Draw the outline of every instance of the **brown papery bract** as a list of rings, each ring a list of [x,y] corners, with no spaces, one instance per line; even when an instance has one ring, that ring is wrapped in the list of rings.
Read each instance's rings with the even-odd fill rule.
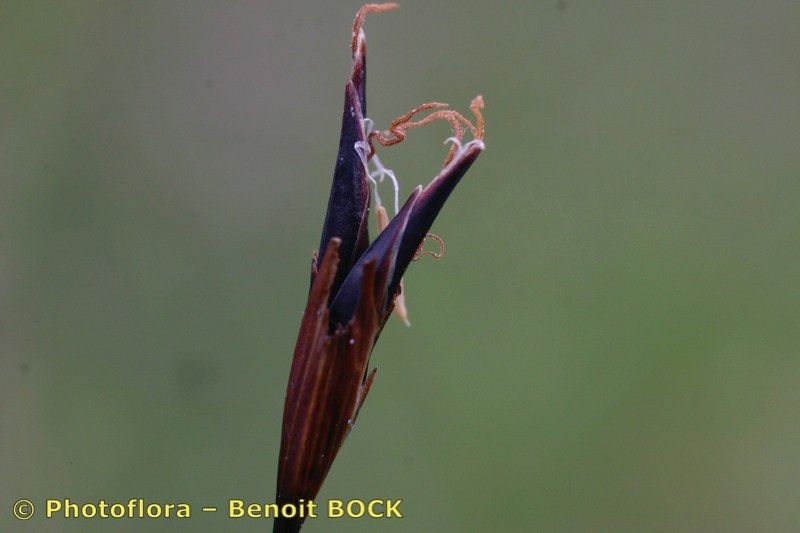
[[[375,377],[375,369],[368,371],[371,352],[394,307],[407,320],[402,293],[402,277],[410,262],[415,258],[435,219],[450,194],[483,149],[482,98],[475,98],[471,107],[476,119],[474,124],[459,114],[438,103],[425,104],[403,115],[391,124],[388,133],[369,135],[365,129],[366,105],[366,42],[362,27],[365,15],[395,9],[397,4],[367,4],[359,11],[353,24],[351,73],[346,83],[339,146],[319,249],[312,262],[311,285],[294,352],[285,398],[277,481],[276,501],[280,506],[312,500],[316,497],[345,439],[352,429]],[[440,119],[446,120],[453,128],[455,139],[444,165],[426,187],[417,186],[391,220],[381,204],[376,205],[379,235],[371,242],[368,233],[368,217],[371,198],[367,148],[373,152],[372,138],[385,145],[398,144],[409,130]],[[297,532],[305,519],[299,516],[277,517],[274,522],[274,532]],[[461,142],[466,129],[474,135],[473,141]],[[431,110],[428,116],[415,119],[418,113]]]

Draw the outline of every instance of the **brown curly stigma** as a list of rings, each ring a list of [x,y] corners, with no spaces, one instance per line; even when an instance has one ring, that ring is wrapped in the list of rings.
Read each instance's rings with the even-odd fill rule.
[[[436,102],[432,102],[422,104],[393,120],[388,129],[388,135],[380,131],[373,131],[370,135],[370,143],[374,137],[382,146],[387,147],[402,142],[405,138],[407,129],[409,124],[413,123],[412,117],[421,112],[436,108],[447,108],[448,104]],[[371,144],[371,156],[374,152],[374,145]]]
[[[351,45],[352,53],[355,56],[357,48],[358,37],[364,22],[364,20],[368,14],[375,13],[380,13],[396,9],[400,6],[396,3],[390,2],[392,3],[372,4],[366,4],[361,7],[355,16],[353,24]]]
[[[420,244],[412,257],[411,261],[417,261],[424,255],[429,255],[437,260],[443,259],[445,252],[445,244],[443,239],[435,233],[427,233],[426,236]],[[439,251],[435,252],[430,250],[424,250],[425,242],[429,239],[437,240],[439,247]]]
[[[484,107],[484,101],[482,95],[478,95],[471,101],[470,108],[476,120],[476,130],[474,135],[476,139],[483,139],[485,131],[485,122],[481,111]]]
[[[449,108],[448,104],[433,102],[423,104],[396,118],[390,125],[386,132],[377,130],[370,133],[368,139],[370,150],[368,160],[375,154],[374,139],[382,146],[387,147],[400,143],[405,139],[408,130],[423,126],[437,120],[444,120],[449,123],[458,142],[462,142],[465,129],[469,129],[475,139],[482,139],[484,131],[484,120],[480,110],[484,106],[482,96],[478,95],[470,104],[470,109],[475,116],[475,124],[458,112]],[[451,161],[458,149],[458,145],[454,143],[450,148],[443,164],[444,167]],[[418,120],[412,120],[418,114],[432,109],[437,109],[428,115]]]

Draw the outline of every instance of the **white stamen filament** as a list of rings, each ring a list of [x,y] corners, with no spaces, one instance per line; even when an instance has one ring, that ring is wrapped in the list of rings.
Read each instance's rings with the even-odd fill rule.
[[[485,145],[482,139],[473,139],[466,143],[462,143],[457,137],[450,137],[445,140],[443,144],[451,143],[456,145],[457,149],[449,164],[452,164],[460,158],[470,147],[477,146],[481,150],[485,150]]]
[[[358,141],[354,144],[354,148],[358,154],[361,161],[364,166],[366,174],[373,185],[373,192],[375,199],[376,205],[382,205],[378,189],[378,184],[383,182],[387,176],[391,181],[393,188],[393,204],[395,216],[399,211],[399,183],[393,171],[383,165],[378,156],[374,153],[371,160],[376,169],[370,172],[367,158],[370,150],[368,141]],[[364,118],[362,122],[365,132],[365,138],[368,138],[374,127],[374,122],[368,118]]]

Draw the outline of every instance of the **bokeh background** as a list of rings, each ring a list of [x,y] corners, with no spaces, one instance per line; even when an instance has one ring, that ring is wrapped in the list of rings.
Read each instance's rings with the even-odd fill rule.
[[[447,242],[446,258],[415,263],[406,278],[412,328],[391,321],[372,356],[380,369],[370,396],[319,497],[328,498],[403,498],[403,521],[315,520],[306,527],[312,531],[787,531],[800,529],[800,148],[800,4],[793,2],[482,1],[430,2],[404,0],[400,10],[368,19],[369,114],[380,126],[420,102],[440,99],[464,110],[477,92],[486,96],[487,148],[433,226]],[[272,502],[284,390],[308,283],[310,254],[318,242],[337,147],[351,20],[360,2],[37,2],[5,0],[0,5],[0,472],[1,531],[265,531],[271,522],[202,515],[198,507],[235,498]],[[83,500],[189,501],[196,511],[191,521],[45,521],[14,522],[9,511],[15,498]],[[402,195],[432,177],[445,153],[446,125],[435,125],[381,155],[401,179]]]

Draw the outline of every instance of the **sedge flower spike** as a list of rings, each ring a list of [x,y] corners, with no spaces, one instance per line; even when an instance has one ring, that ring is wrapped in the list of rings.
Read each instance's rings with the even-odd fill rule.
[[[300,507],[316,497],[340,448],[352,428],[377,371],[368,371],[369,357],[379,335],[395,307],[401,307],[400,317],[407,321],[402,296],[402,277],[411,261],[420,258],[424,241],[430,236],[439,241],[443,252],[442,240],[428,232],[451,192],[484,148],[483,98],[476,96],[470,107],[475,123],[441,103],[424,104],[397,118],[386,131],[374,130],[366,114],[366,39],[362,28],[365,15],[395,9],[397,4],[366,4],[355,17],[351,42],[352,68],[346,85],[339,148],[318,252],[311,261],[311,285],[296,344],[285,399],[278,471],[276,504],[281,508],[288,503]],[[401,208],[395,201],[395,213],[391,221],[377,194],[378,181],[389,176],[397,195],[397,181],[393,173],[374,158],[377,145],[385,147],[400,143],[410,130],[439,119],[449,123],[454,133],[444,165],[426,187],[416,186]],[[299,532],[305,517],[297,516],[277,516],[274,523],[274,532]],[[370,203],[375,202],[379,233],[371,244],[368,233]],[[468,141],[463,140],[467,131],[474,137]],[[378,170],[369,172],[370,161]]]

